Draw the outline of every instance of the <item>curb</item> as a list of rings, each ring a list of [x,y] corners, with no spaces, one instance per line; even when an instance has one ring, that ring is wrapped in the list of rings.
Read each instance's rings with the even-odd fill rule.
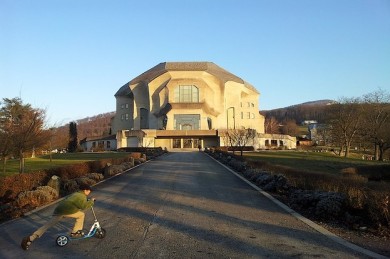
[[[257,191],[266,197],[274,203],[297,219],[306,224],[318,232],[324,235],[337,243],[355,251],[370,257],[375,258],[385,259],[389,257],[387,257],[376,253],[367,249],[363,248],[345,240],[331,232],[327,230],[323,227],[303,216],[286,205],[278,200],[268,193],[264,191],[256,185],[249,181],[245,178],[224,164],[217,160],[213,157],[205,153],[205,154],[225,168],[230,172],[236,176],[249,185]]]

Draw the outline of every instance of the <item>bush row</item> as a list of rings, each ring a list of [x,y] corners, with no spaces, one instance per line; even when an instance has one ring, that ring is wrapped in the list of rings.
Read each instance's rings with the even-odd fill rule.
[[[18,217],[35,208],[44,205],[70,193],[78,191],[80,184],[86,184],[93,185],[102,180],[125,171],[133,167],[138,164],[144,163],[148,159],[164,153],[161,148],[160,152],[153,152],[153,156],[147,158],[145,154],[136,152],[130,153],[126,158],[104,159],[96,161],[92,161],[61,167],[53,168],[36,172],[21,174],[16,174],[11,176],[0,178],[0,222],[9,219]]]
[[[119,164],[129,160],[130,156],[125,158],[105,159],[94,161],[90,161],[61,167],[57,167],[44,170],[37,172],[33,172],[21,174],[16,174],[9,176],[0,178],[0,202],[4,202],[15,199],[20,192],[24,191],[28,191],[43,185],[47,183],[52,176],[55,175],[59,177],[63,180],[65,180],[77,178],[92,172],[101,173],[103,172],[106,165],[109,164]]]

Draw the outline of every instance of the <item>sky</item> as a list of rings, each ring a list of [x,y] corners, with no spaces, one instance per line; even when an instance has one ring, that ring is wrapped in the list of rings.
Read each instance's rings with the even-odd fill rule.
[[[134,0],[0,0],[0,99],[20,97],[24,103],[46,111],[47,121],[50,126],[59,126],[75,120],[115,111],[115,93],[121,86],[161,62],[202,61],[212,62],[253,85],[260,93],[258,110],[269,110],[316,100],[328,99],[337,100],[344,97],[359,97],[380,89],[390,92],[390,0]]]

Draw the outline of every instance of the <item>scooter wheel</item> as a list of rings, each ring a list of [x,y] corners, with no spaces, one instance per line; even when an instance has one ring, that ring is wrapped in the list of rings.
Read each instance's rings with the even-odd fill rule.
[[[103,228],[99,228],[101,229],[97,229],[94,236],[97,238],[102,239],[106,236],[106,230]]]
[[[56,244],[61,247],[62,247],[68,244],[69,240],[69,238],[67,236],[63,235],[59,236],[58,236],[56,240]]]

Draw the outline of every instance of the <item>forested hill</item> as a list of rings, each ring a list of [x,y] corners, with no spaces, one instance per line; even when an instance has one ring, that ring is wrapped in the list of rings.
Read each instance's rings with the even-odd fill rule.
[[[263,110],[259,112],[267,118],[273,117],[277,120],[281,122],[287,120],[295,120],[298,125],[305,120],[315,120],[321,123],[324,121],[326,113],[326,108],[330,105],[336,102],[332,100],[319,100],[317,101],[313,101],[277,109],[269,110]]]
[[[115,112],[109,112],[85,118],[76,121],[79,138],[80,139],[82,139],[86,137],[95,137],[106,136],[111,134],[110,130],[112,117],[115,115]]]
[[[89,138],[106,136],[112,134],[110,131],[111,125],[111,120],[115,113],[116,112],[110,112],[80,119],[75,121],[77,125],[77,135],[79,141],[87,137]],[[55,148],[62,148],[66,147],[69,140],[69,123],[62,126],[56,128],[53,139],[53,143],[52,143]]]

